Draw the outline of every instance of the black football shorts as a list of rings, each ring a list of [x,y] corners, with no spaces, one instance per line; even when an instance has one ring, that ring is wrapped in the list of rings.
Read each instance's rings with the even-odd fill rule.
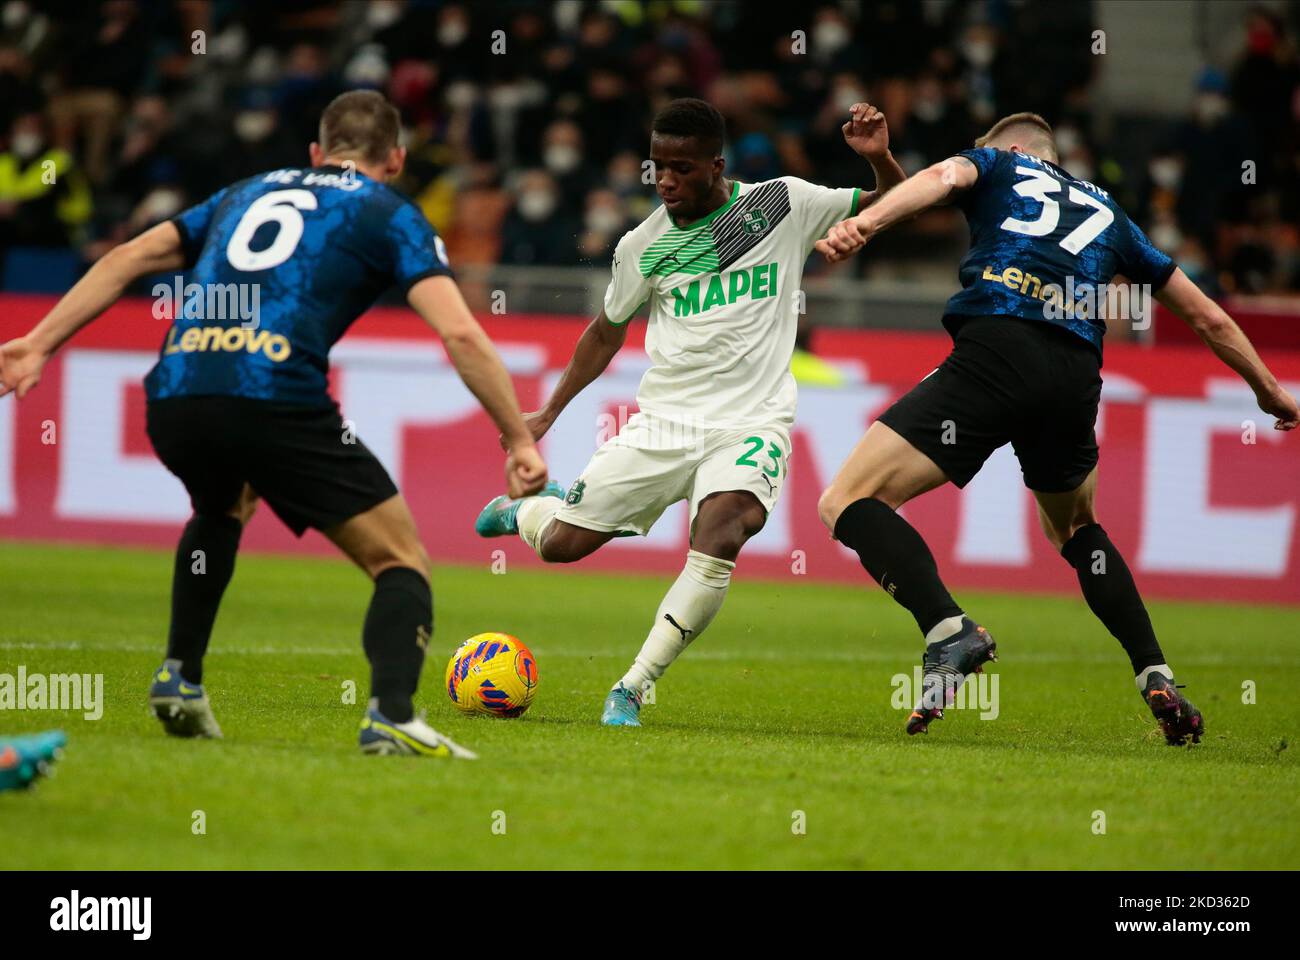
[[[233,396],[185,396],[152,401],[147,406],[147,432],[159,459],[186,487],[196,514],[227,513],[236,503],[246,482],[297,536],[309,528],[326,530],[387,500],[399,491],[383,466],[344,423],[336,406],[307,407]]]
[[[935,462],[956,486],[965,487],[995,450],[1010,442],[1022,468],[1025,485],[1031,490],[1046,493],[1071,491],[1079,487],[1099,461],[1095,425],[1101,390],[1100,357],[1092,345],[1071,332],[1044,322],[1002,316],[970,318],[958,327],[952,351],[942,364],[878,418]]]

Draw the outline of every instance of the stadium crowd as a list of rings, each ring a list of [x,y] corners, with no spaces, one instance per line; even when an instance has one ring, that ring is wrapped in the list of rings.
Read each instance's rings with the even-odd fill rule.
[[[851,103],[867,98],[886,111],[896,156],[909,173],[964,147],[1005,111],[1035,110],[1055,122],[1064,166],[1116,193],[1157,242],[1211,293],[1300,291],[1300,68],[1292,24],[1265,8],[1244,8],[1246,44],[1227,71],[1205,68],[1189,116],[1164,121],[1149,153],[1136,155],[1121,123],[1102,138],[1090,99],[1098,64],[1087,45],[1094,14],[1089,4],[915,3],[910,0],[801,5],[677,2],[450,3],[433,0],[281,0],[275,3],[185,0],[175,4],[0,1],[0,252],[17,247],[75,248],[83,262],[240,177],[279,166],[303,164],[321,108],[343,88],[380,88],[401,108],[411,156],[400,186],[440,229],[458,264],[605,265],[618,236],[652,209],[656,197],[641,177],[651,116],[675,95],[703,95],[718,105],[730,123],[729,168],[744,180],[791,174],[829,185],[869,185],[869,171],[841,142],[839,128]],[[882,245],[881,256],[903,259],[933,256],[937,242],[959,251],[963,229],[954,217],[922,218]],[[1240,143],[1258,160],[1257,185],[1241,185]]]

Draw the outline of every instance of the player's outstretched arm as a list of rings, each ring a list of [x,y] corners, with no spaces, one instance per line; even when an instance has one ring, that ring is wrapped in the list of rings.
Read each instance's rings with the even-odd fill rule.
[[[547,469],[520,411],[512,381],[488,337],[467,306],[456,284],[449,276],[430,276],[414,284],[408,292],[408,302],[439,335],[457,372],[499,429],[508,455],[506,466],[507,491],[510,497],[516,498],[540,492],[547,478]]]
[[[552,394],[540,410],[527,415],[526,419],[535,438],[541,439],[571,400],[602,373],[624,344],[627,330],[627,323],[617,324],[610,322],[603,309],[584,331]]]
[[[27,335],[0,345],[0,396],[13,391],[21,399],[39,380],[44,364],[59,347],[116,301],[131,283],[143,276],[181,268],[184,264],[181,237],[174,223],[164,222],[153,227],[132,240],[117,246],[101,257],[55,306]]]
[[[906,179],[906,174],[889,151],[889,134],[886,120],[883,114],[870,103],[854,103],[850,110],[850,119],[842,126],[842,132],[847,145],[871,164],[876,180],[875,189],[860,193],[856,213],[861,211]]]
[[[832,262],[838,262],[855,253],[875,235],[947,199],[954,190],[968,189],[977,181],[978,173],[973,163],[963,157],[952,157],[923,170],[891,190],[857,215],[832,226],[825,237],[815,243],[815,249]]]
[[[1241,376],[1252,387],[1261,410],[1276,418],[1274,429],[1290,430],[1300,426],[1300,415],[1295,398],[1281,386],[1259,356],[1245,334],[1230,316],[1212,299],[1203,293],[1181,270],[1176,268],[1168,281],[1155,295],[1157,300],[1178,315],[1219,358]]]

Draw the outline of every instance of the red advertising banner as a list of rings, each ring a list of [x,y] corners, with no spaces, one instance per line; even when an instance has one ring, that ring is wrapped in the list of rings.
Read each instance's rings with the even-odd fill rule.
[[[1258,350],[1300,350],[1300,299],[1293,296],[1252,296],[1248,297],[1226,297],[1220,303],[1246,333]],[[1154,341],[1160,345],[1198,344],[1197,335],[1180,318],[1157,302],[1154,306]]]
[[[1101,450],[1099,516],[1149,596],[1300,603],[1300,436],[1275,432],[1246,387],[1205,349],[1190,346],[1139,347],[1116,343],[1107,350],[1099,431]],[[144,432],[143,376],[157,356],[169,323],[154,317],[152,300],[122,301],[63,349],[27,400],[0,399],[0,538],[172,546],[190,511],[182,486],[154,459]],[[332,354],[332,391],[362,440],[383,460],[410,502],[429,552],[438,561],[541,565],[528,549],[512,538],[484,541],[473,534],[473,520],[483,503],[503,489],[503,461],[493,427],[459,380],[432,332],[407,310],[375,308],[357,323]],[[856,557],[831,540],[816,516],[817,496],[875,416],[940,363],[950,344],[946,335],[827,330],[817,336],[818,353],[846,373],[840,388],[802,386],[788,481],[779,507],[739,559],[739,576],[864,582]],[[903,512],[928,540],[950,585],[1013,591],[1076,592],[1073,573],[1043,537],[1010,448],[1003,448],[965,490],[941,488],[906,506]],[[608,372],[574,401],[542,444],[553,476],[566,485],[578,474],[597,445],[635,410],[636,385],[647,364],[636,327]],[[552,388],[582,329],[583,318],[535,316],[482,318],[511,372],[526,410],[536,407]],[[582,568],[672,573],[680,569],[688,546],[685,505],[666,513],[647,537],[616,540],[582,563]],[[315,532],[298,541],[264,508],[245,532],[244,549],[322,553],[334,549]],[[0,338],[25,332],[54,303],[50,297],[0,296]],[[1266,358],[1293,391],[1300,393],[1300,351],[1277,351]]]

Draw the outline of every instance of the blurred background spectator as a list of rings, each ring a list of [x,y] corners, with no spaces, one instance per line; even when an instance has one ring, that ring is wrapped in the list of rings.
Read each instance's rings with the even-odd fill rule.
[[[1064,166],[1114,192],[1137,221],[1211,293],[1294,294],[1300,291],[1300,78],[1296,3],[1055,3],[1006,0],[886,0],[763,6],[693,0],[515,2],[182,0],[167,3],[0,0],[0,257],[21,257],[0,274],[7,289],[55,288],[113,245],[244,175],[304,162],[321,108],[337,93],[352,87],[380,88],[401,108],[411,158],[399,186],[445,235],[456,266],[586,268],[599,286],[616,240],[658,203],[643,170],[651,115],[674,96],[700,95],[717,104],[729,121],[728,168],[748,181],[791,173],[829,186],[871,185],[870,170],[842,144],[839,128],[851,103],[866,98],[885,110],[896,156],[910,173],[963,148],[1001,114],[1029,108],[1056,123]],[[936,210],[889,235],[826,283],[903,282],[944,295],[952,289],[965,226],[954,210]],[[1145,28],[1160,36],[1186,19],[1192,26],[1123,55],[1122,42]],[[1166,66],[1144,78],[1138,67]]]

